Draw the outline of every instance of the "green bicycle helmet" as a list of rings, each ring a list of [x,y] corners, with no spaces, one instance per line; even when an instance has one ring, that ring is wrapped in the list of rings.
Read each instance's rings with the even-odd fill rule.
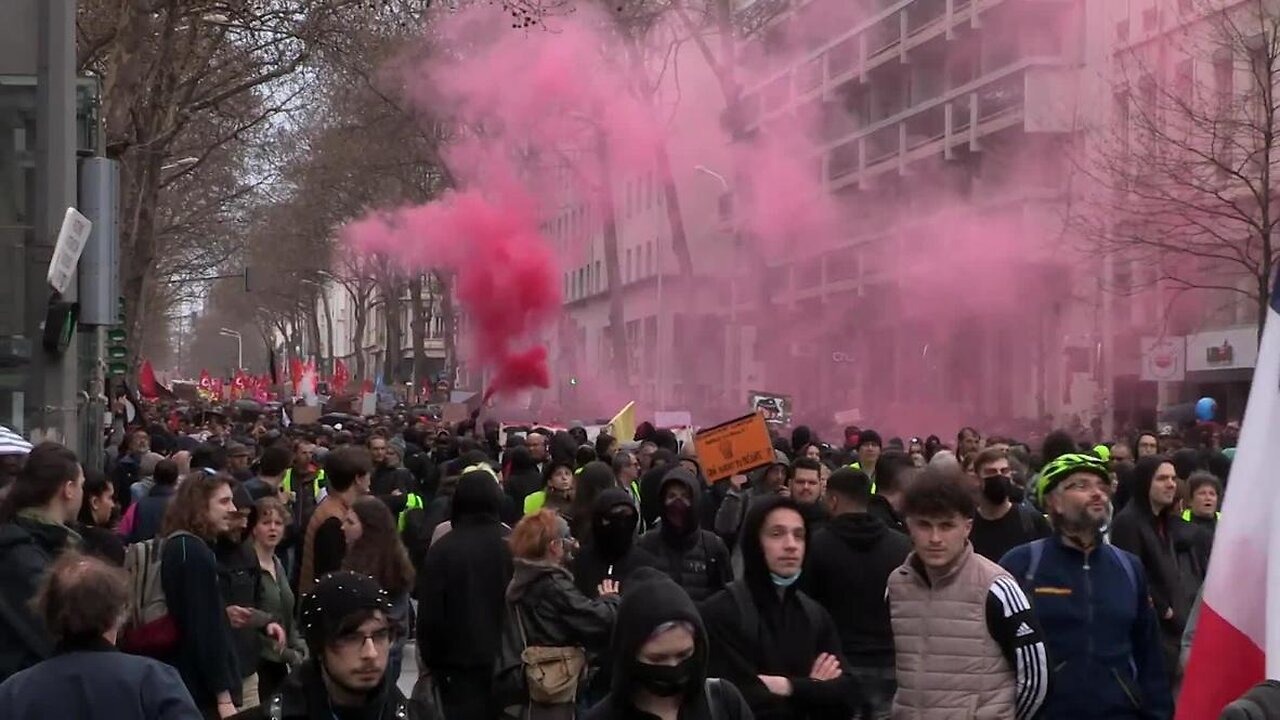
[[[1039,502],[1043,504],[1044,496],[1052,490],[1059,483],[1074,473],[1081,472],[1091,473],[1110,483],[1110,473],[1106,462],[1095,456],[1084,454],[1065,454],[1051,461],[1042,469],[1036,490]]]

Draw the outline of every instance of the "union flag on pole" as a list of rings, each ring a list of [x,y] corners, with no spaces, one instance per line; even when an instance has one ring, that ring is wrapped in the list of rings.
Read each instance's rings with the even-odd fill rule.
[[[1202,720],[1219,717],[1224,707],[1266,678],[1280,678],[1280,526],[1274,522],[1280,515],[1280,483],[1276,482],[1274,457],[1280,432],[1280,292],[1273,286],[1247,407],[1220,520],[1215,531],[1214,545],[1189,661],[1176,712],[1176,720]]]

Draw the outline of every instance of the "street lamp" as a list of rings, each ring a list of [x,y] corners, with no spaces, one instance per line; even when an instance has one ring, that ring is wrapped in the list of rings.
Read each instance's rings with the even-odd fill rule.
[[[243,346],[241,333],[227,328],[222,328],[218,331],[220,335],[235,338],[237,342],[237,370],[244,368],[243,359]]]
[[[168,164],[162,165],[160,170],[165,171],[180,167],[188,166],[199,162],[199,158],[195,157],[185,157]]]

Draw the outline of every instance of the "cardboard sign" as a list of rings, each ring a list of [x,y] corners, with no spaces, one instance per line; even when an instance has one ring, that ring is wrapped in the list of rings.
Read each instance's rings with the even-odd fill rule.
[[[769,465],[774,460],[774,451],[764,416],[758,412],[700,431],[694,436],[698,455],[708,479],[713,482]]]
[[[321,415],[321,408],[318,406],[294,406],[292,414],[292,423],[302,425],[317,423]]]
[[[446,423],[456,424],[468,420],[470,416],[470,411],[467,405],[463,403],[451,403],[444,403],[441,408],[441,420]]]

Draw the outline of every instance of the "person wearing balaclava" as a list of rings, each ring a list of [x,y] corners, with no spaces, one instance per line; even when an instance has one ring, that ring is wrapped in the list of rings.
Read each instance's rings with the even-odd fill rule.
[[[752,716],[749,706],[735,686],[728,681],[708,678],[710,641],[701,617],[687,594],[667,577],[649,570],[639,570],[631,576],[627,594],[620,604],[610,650],[612,660],[610,693],[585,715],[585,720],[622,720],[628,718],[678,718],[682,720],[749,720]]]
[[[659,500],[659,488],[668,468],[676,464],[678,459],[675,453],[660,447],[652,456],[650,468],[642,474],[639,481],[641,506],[641,517],[645,528],[655,527],[661,513],[661,504]]]
[[[577,588],[588,597],[595,598],[601,581],[610,579],[623,583],[631,573],[642,567],[657,567],[657,560],[648,552],[635,545],[635,528],[639,518],[628,494],[623,490],[616,488],[602,490],[594,501],[590,519],[590,528],[578,552],[568,564]]]
[[[850,674],[835,625],[827,611],[797,588],[805,556],[806,522],[797,504],[789,498],[773,496],[755,500],[740,533],[745,575],[699,606],[711,637],[710,675],[730,680],[741,690],[757,720],[846,720],[861,713],[864,705],[860,690]]]
[[[686,467],[676,466],[668,469],[660,487],[661,514],[658,528],[647,532],[640,540],[640,547],[656,558],[660,567],[696,601],[703,601],[717,592],[734,578],[729,551],[723,540],[715,534],[700,527],[700,506],[703,501],[703,494],[699,482]]]
[[[381,720],[385,718],[415,718],[405,697],[397,687],[397,678],[390,677],[386,672],[390,650],[395,638],[394,626],[388,617],[391,607],[391,598],[372,578],[356,572],[340,571],[326,575],[316,582],[312,592],[304,597],[301,624],[310,657],[287,678],[279,693],[264,705],[236,716],[237,720],[280,718],[284,720],[312,720],[318,718],[342,720]]]

